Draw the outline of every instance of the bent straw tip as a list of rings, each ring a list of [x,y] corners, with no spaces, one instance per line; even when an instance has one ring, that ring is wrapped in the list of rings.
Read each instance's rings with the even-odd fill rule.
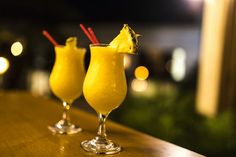
[[[49,33],[45,30],[42,30],[42,34],[44,34],[44,35]]]

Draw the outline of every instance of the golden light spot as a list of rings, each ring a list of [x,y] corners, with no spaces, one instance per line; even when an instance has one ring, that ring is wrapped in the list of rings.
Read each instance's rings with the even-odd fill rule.
[[[0,74],[4,74],[8,69],[10,64],[9,63],[9,62],[6,58],[2,57],[0,57]]]
[[[140,80],[146,80],[148,78],[149,74],[149,70],[144,66],[140,66],[136,68],[135,71],[135,77]]]
[[[66,108],[68,111],[70,109],[70,105],[67,105]]]
[[[11,52],[14,56],[18,56],[22,53],[23,49],[23,45],[19,42],[14,42],[11,47]]]
[[[137,92],[143,92],[147,89],[148,85],[148,84],[147,80],[143,80],[133,79],[131,85],[132,89]]]

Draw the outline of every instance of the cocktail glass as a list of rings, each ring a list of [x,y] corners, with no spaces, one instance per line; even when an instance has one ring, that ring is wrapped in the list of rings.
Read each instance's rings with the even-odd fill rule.
[[[80,127],[75,125],[70,122],[69,110],[73,101],[77,98],[82,95],[82,87],[85,75],[84,61],[84,57],[86,52],[86,48],[78,48],[76,45],[76,38],[68,38],[66,42],[66,46],[56,46],[55,49],[56,56],[55,61],[50,77],[49,81],[51,89],[55,96],[57,96],[63,103],[63,112],[62,119],[52,126],[47,127],[54,133],[65,134],[73,134],[82,131]]]
[[[110,112],[115,109],[121,104],[124,99],[126,95],[127,91],[126,79],[124,70],[123,61],[124,54],[117,52],[116,48],[109,45],[103,44],[91,44],[90,46],[91,54],[91,58],[89,67],[84,81],[83,90],[85,98],[89,104],[98,114],[98,118],[99,124],[98,128],[97,135],[94,139],[83,141],[81,144],[82,148],[87,151],[98,154],[113,154],[117,153],[121,151],[121,146],[108,139],[107,139],[105,122]]]

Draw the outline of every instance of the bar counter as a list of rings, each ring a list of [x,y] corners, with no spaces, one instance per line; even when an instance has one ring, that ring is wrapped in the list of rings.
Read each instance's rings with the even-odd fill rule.
[[[49,98],[35,96],[23,91],[5,91],[0,93],[0,157],[7,157],[15,156],[20,157],[62,157],[74,157],[97,156],[105,156],[103,155],[95,155],[88,153],[81,149],[80,142],[84,140],[93,138],[95,136],[98,123],[97,121],[97,117],[92,114],[86,112],[72,107],[70,112],[72,122],[79,125],[83,128],[83,132],[73,135],[53,135],[47,128],[48,125],[53,124],[59,120],[62,113],[62,106],[59,101],[56,101]],[[186,149],[167,142],[115,123],[108,120],[107,125],[108,137],[118,143],[123,147],[123,151],[115,155],[109,155],[107,156],[128,157],[201,157],[201,155]]]

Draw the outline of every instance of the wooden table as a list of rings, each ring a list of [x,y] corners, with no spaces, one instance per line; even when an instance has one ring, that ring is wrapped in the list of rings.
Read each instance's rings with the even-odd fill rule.
[[[90,139],[95,136],[97,125],[97,117],[86,112],[76,109],[71,108],[71,117],[72,121],[79,124],[84,130],[83,132],[73,135],[52,135],[47,128],[48,125],[58,121],[62,113],[62,109],[59,102],[52,100],[48,98],[32,96],[29,93],[16,91],[9,91],[7,92],[0,92],[0,157],[10,157],[14,156],[21,157],[55,157],[59,156],[66,157],[102,156],[104,155],[93,155],[82,150],[80,146],[80,142],[86,139]],[[110,155],[108,156],[127,157],[200,157],[201,155],[162,140],[150,136],[109,121],[107,122],[108,134],[110,138],[123,146],[123,151],[116,155]]]

